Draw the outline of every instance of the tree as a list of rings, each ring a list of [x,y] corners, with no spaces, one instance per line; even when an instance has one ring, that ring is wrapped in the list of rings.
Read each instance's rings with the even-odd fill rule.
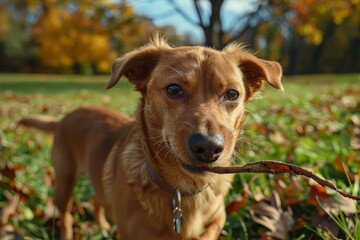
[[[105,0],[94,1],[88,0],[65,0],[61,1],[47,0],[0,0],[0,8],[1,20],[7,20],[0,23],[0,55],[4,59],[8,59],[5,68],[9,69],[9,65],[21,63],[17,71],[27,65],[27,53],[31,54],[31,63],[36,63],[39,67],[45,66],[48,70],[82,72],[85,65],[93,71],[109,71],[111,62],[116,58],[117,52],[122,53],[145,43],[156,28],[150,19],[136,14],[131,6],[125,0],[116,2]],[[23,54],[17,57],[15,53]],[[9,64],[9,59],[15,60]],[[7,52],[11,49],[11,53]]]
[[[202,29],[204,33],[205,40],[204,44],[212,47],[221,48],[229,42],[235,40],[244,41],[253,48],[262,48],[261,55],[267,58],[281,61],[285,69],[289,73],[330,71],[329,69],[338,69],[337,65],[342,65],[339,60],[331,62],[331,66],[323,63],[325,53],[332,53],[330,42],[344,46],[348,43],[335,37],[338,30],[344,27],[352,16],[359,16],[359,8],[358,0],[287,0],[283,1],[273,0],[251,0],[247,1],[250,10],[238,13],[233,25],[225,29],[223,22],[222,8],[225,4],[225,0],[192,0],[193,6],[196,13],[196,20],[192,19],[188,13],[174,0],[168,0],[178,14],[182,15],[186,20]],[[347,31],[345,35],[354,36],[348,39],[353,49],[358,41],[358,35]],[[346,68],[350,71],[357,71],[352,61],[348,60],[352,67]],[[349,50],[349,55],[344,57],[354,59],[355,54]],[[360,21],[352,20],[353,25]],[[360,29],[358,24],[354,29]]]
[[[96,66],[98,71],[109,71],[112,60],[116,58],[116,54],[115,50],[124,51],[128,46],[129,48],[143,43],[148,33],[150,22],[136,16],[131,6],[124,2],[118,4],[106,1],[99,1],[95,2],[87,0],[78,1],[67,4],[60,5],[50,1],[43,1],[43,13],[40,19],[34,27],[34,35],[39,47],[38,50],[39,56],[45,66],[56,67],[72,67],[75,73],[81,73],[81,65],[87,65]]]
[[[252,5],[252,10],[247,11],[240,14],[233,23],[233,24],[226,29],[224,28],[222,12],[222,8],[226,0],[211,0],[205,1],[210,4],[209,10],[209,14],[205,14],[205,5],[200,3],[204,1],[197,0],[193,0],[193,5],[196,11],[197,16],[197,20],[193,20],[184,9],[183,9],[173,0],[167,0],[173,7],[175,11],[184,17],[189,22],[200,27],[203,31],[205,39],[204,45],[219,48],[223,48],[228,43],[237,39],[248,30],[255,27],[263,21],[266,20],[262,17],[267,15],[261,13],[266,10],[267,4],[263,1],[249,1],[249,4]]]
[[[296,39],[298,33],[303,40],[308,42],[307,47],[308,56],[304,56],[308,64],[304,64],[302,71],[311,73],[316,72],[331,71],[332,66],[343,65],[339,60],[346,59],[346,56],[337,56],[337,63],[324,64],[322,60],[329,61],[332,57],[327,53],[327,59],[322,58],[327,51],[333,54],[337,54],[331,49],[335,41],[338,49],[339,50],[349,43],[345,43],[335,36],[336,32],[347,24],[346,20],[357,12],[359,13],[359,7],[356,7],[355,1],[349,0],[335,0],[327,1],[323,0],[319,1],[311,0],[299,0],[295,1],[288,1],[289,10],[294,13],[292,18],[290,20],[296,31],[293,35]],[[331,69],[325,69],[324,67],[329,66]],[[304,49],[298,48],[297,51],[301,51]],[[352,35],[349,31],[346,35]],[[360,23],[358,20],[358,28]],[[348,42],[351,39],[347,39]]]
[[[52,9],[34,29],[35,38],[38,43],[38,53],[43,65],[51,67],[72,67],[75,73],[81,73],[81,65],[86,64],[92,64],[98,66],[100,70],[105,71],[110,68],[110,61],[115,58],[115,54],[114,50],[110,48],[109,41],[109,35],[105,32],[101,30],[101,26],[94,27],[97,23],[86,17],[86,13],[81,10],[77,10],[73,13],[59,9]]]
[[[35,58],[34,53],[34,48],[31,44],[31,38],[28,33],[29,25],[26,16],[28,16],[30,11],[27,6],[25,1],[16,0],[12,1],[8,0],[0,0],[0,69],[9,71],[17,71],[23,67],[23,66],[27,66],[33,62],[32,60]],[[18,9],[15,11],[12,9]]]

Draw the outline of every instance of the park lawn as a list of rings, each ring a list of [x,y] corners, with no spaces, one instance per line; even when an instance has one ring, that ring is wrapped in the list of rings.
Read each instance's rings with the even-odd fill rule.
[[[239,143],[236,163],[240,164],[265,159],[281,160],[309,168],[324,178],[334,181],[341,190],[358,194],[360,171],[360,74],[349,74],[345,75],[320,75],[283,77],[285,92],[275,90],[268,86],[247,106],[248,111],[242,138]],[[106,90],[106,86],[109,76],[84,76],[5,74],[0,75],[0,208],[7,204],[12,195],[20,194],[20,199],[15,214],[8,222],[21,235],[42,239],[51,239],[56,232],[52,220],[54,212],[49,210],[51,203],[49,199],[53,191],[51,184],[52,169],[49,158],[52,138],[37,131],[16,128],[16,122],[23,116],[34,114],[48,114],[60,117],[79,106],[88,105],[105,105],[132,116],[135,111],[139,94],[133,91],[133,87],[123,79],[114,89]],[[286,239],[314,239],[331,238],[331,233],[340,238],[360,239],[360,228],[358,215],[359,205],[298,176],[283,175],[275,176],[264,174],[238,174],[227,200],[229,213],[225,229],[227,233],[226,239],[253,239],[268,235]],[[100,232],[93,220],[92,210],[90,206],[92,191],[86,179],[81,179],[76,187],[74,200],[75,230],[81,239],[101,239],[111,236],[113,233]],[[331,211],[335,221],[325,211]]]

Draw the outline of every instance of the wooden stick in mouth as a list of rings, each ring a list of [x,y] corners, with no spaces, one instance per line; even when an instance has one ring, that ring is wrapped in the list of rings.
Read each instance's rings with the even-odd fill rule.
[[[360,202],[360,196],[355,196],[341,191],[337,189],[335,185],[331,182],[327,180],[321,178],[310,171],[296,165],[278,161],[268,160],[263,160],[255,162],[239,166],[239,165],[219,167],[203,167],[203,170],[206,171],[221,174],[242,173],[246,172],[250,173],[264,173],[273,174],[288,173],[305,176],[306,177],[312,179],[320,185],[324,187],[327,187],[334,190],[343,196]]]

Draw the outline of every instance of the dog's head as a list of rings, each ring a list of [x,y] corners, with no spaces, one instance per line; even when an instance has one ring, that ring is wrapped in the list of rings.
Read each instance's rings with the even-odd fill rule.
[[[165,41],[156,38],[152,43],[137,50],[129,53],[115,61],[112,68],[112,77],[108,84],[109,89],[119,81],[121,76],[125,76],[136,88],[142,94],[141,117],[147,140],[150,144],[156,160],[161,158],[161,162],[156,162],[163,168],[175,168],[189,175],[202,175],[201,166],[213,166],[228,165],[239,135],[245,105],[252,95],[261,88],[264,82],[268,82],[272,87],[283,90],[281,79],[282,73],[281,66],[275,62],[262,60],[256,57],[237,44],[231,44],[222,51],[217,51],[203,46],[171,48]]]

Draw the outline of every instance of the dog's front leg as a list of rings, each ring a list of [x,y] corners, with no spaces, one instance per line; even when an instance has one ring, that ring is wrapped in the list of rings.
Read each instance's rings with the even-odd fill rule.
[[[226,219],[226,215],[225,210],[223,204],[221,207],[216,213],[213,217],[212,221],[205,227],[205,230],[200,237],[199,240],[214,240],[218,239],[219,235],[220,235],[225,223]]]

